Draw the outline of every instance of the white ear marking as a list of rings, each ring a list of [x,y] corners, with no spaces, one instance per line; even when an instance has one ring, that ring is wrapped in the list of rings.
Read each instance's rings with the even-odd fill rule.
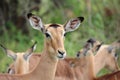
[[[35,41],[35,42],[30,49],[28,49],[25,53],[27,54],[24,54],[24,59],[26,59],[26,60],[31,56],[33,52],[36,48],[37,44],[37,41]]]

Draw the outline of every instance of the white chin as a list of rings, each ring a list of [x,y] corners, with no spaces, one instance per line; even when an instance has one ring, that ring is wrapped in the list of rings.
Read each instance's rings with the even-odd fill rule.
[[[65,59],[64,58],[63,56],[57,56],[57,58],[61,59]]]
[[[60,59],[64,59],[66,55],[58,55],[57,57]]]

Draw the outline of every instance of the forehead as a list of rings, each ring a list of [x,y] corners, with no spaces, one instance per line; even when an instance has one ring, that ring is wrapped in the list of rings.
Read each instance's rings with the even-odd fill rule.
[[[101,42],[97,40],[93,43],[96,44],[101,44]]]
[[[45,27],[46,30],[53,30],[54,29],[58,31],[58,30],[62,31],[60,30],[64,30],[63,25],[59,24],[46,24]]]
[[[83,49],[79,50],[79,53],[82,54],[83,53]]]
[[[21,57],[25,54],[23,53],[18,52],[18,53],[15,54],[19,57]]]

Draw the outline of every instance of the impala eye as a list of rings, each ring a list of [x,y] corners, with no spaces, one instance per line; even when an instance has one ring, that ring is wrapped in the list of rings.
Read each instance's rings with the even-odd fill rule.
[[[64,33],[64,35],[65,37],[67,33]]]
[[[51,36],[50,35],[49,33],[45,33],[45,35],[47,38]]]
[[[80,57],[80,52],[78,51],[76,55],[77,58]]]
[[[115,55],[114,55],[117,61],[118,57],[118,54],[116,52]]]

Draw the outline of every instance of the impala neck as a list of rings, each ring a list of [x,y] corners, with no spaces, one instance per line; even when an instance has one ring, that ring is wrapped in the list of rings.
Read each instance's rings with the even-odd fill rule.
[[[95,55],[94,58],[94,72],[96,76],[97,74],[101,69],[105,67],[105,60],[104,56],[101,55],[101,52],[99,55],[99,53]]]
[[[93,53],[89,53],[91,54],[88,56],[86,56],[86,68],[84,68],[84,72],[83,72],[85,79],[86,80],[93,80],[94,77],[95,79],[95,75],[93,70],[94,68],[94,61],[93,63],[94,58]]]
[[[47,80],[54,80],[56,69],[57,64],[58,60],[59,59],[52,57],[54,55],[49,55],[54,53],[50,53],[49,49],[49,45],[46,44],[46,41],[45,43],[45,47],[43,52],[41,56],[41,58],[37,66],[33,72],[33,76],[35,73],[35,79],[36,77],[40,80],[44,80],[42,79]]]

